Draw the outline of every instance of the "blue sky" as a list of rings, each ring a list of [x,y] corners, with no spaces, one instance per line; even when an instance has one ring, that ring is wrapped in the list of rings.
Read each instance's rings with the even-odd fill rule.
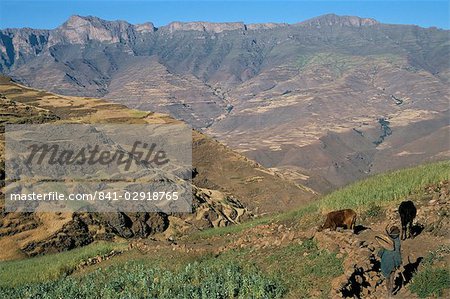
[[[246,23],[275,22],[296,23],[312,17],[328,13],[335,13],[339,15],[355,15],[363,17],[371,17],[385,23],[402,24],[414,24],[424,27],[434,26],[449,29],[449,1],[385,1],[369,1],[365,0],[343,1],[260,1],[253,0],[243,1],[131,1],[105,0],[89,1],[85,0],[15,1],[0,0],[0,28],[28,27],[49,29],[57,27],[72,15],[92,15],[109,20],[122,19],[134,24],[150,21],[159,27],[174,21],[206,21],[217,22],[242,21]]]

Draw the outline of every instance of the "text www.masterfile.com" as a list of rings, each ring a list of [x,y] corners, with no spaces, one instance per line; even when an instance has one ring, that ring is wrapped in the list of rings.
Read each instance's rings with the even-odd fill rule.
[[[143,200],[152,201],[162,201],[160,200],[174,201],[178,200],[179,194],[175,191],[171,192],[159,191],[136,192],[124,191],[95,191],[92,193],[73,193],[65,194],[65,193],[50,191],[52,192],[39,193],[35,192],[29,193],[13,193],[9,194],[9,200],[14,201],[97,201],[116,201],[120,200],[145,201]]]

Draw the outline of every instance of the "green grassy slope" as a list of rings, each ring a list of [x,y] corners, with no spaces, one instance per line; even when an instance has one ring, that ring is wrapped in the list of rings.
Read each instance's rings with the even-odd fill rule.
[[[295,298],[328,297],[331,279],[342,274],[342,258],[338,258],[336,254],[319,248],[314,240],[305,240],[301,242],[295,241],[286,246],[278,246],[257,250],[245,249],[234,249],[226,251],[219,255],[208,253],[197,254],[162,250],[153,255],[134,255],[130,252],[112,261],[104,268],[68,276],[74,267],[63,267],[93,253],[97,254],[98,248],[86,255],[78,251],[70,252],[20,261],[0,263],[0,291],[8,298],[26,297],[31,298],[39,294],[45,294],[50,298],[64,294],[68,299],[77,296],[85,297],[93,294],[107,298],[119,297],[136,298],[142,295],[177,298],[192,294],[191,298],[249,298],[249,294],[254,294],[253,298],[275,298],[282,297]],[[374,206],[383,208],[393,205],[409,196],[419,196],[427,185],[450,179],[450,161],[444,161],[374,176],[341,189],[326,196],[316,202],[297,210],[260,218],[238,225],[216,229],[206,230],[189,237],[187,242],[213,242],[219,238],[226,241],[230,240],[236,235],[246,235],[250,229],[262,224],[279,223],[299,230],[312,228],[322,221],[322,213],[338,208],[355,208],[360,215],[375,214]],[[421,296],[440,294],[448,282],[446,270],[435,266],[431,266],[415,277],[411,285],[411,291]],[[17,278],[13,279],[11,273],[17,273]],[[429,260],[436,260],[436,257],[430,257]]]
[[[127,246],[123,243],[114,243],[98,242],[66,252],[41,256],[23,260],[6,261],[0,262],[0,286],[17,286],[26,283],[42,282],[57,279],[72,273],[78,265],[90,258],[101,256],[109,253],[113,250],[121,250]]]
[[[351,208],[356,210],[360,213],[366,213],[372,211],[374,206],[388,205],[402,201],[406,197],[421,190],[427,185],[441,181],[450,179],[450,161],[443,161],[390,172],[373,176],[349,185],[325,196],[322,198],[299,209],[273,215],[257,218],[239,225],[206,230],[193,235],[192,238],[200,238],[237,233],[257,225],[274,222],[295,221],[306,221],[305,225],[311,224],[309,220],[318,219],[316,217],[332,210]]]

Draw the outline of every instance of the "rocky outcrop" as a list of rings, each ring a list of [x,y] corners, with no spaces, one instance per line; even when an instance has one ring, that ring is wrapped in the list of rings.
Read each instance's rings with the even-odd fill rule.
[[[90,41],[95,41],[109,43],[126,43],[132,41],[134,38],[135,30],[134,26],[124,21],[108,21],[102,20],[96,17],[83,17],[75,15],[69,18],[70,19],[49,34],[48,47],[61,43],[78,44],[84,44]],[[149,22],[146,26],[140,28],[153,29]]]
[[[382,278],[379,269],[379,262],[376,256],[376,247],[372,244],[368,242],[360,240],[352,231],[336,232],[325,231],[316,233],[314,237],[317,242],[319,247],[326,249],[331,252],[337,252],[337,256],[341,258],[345,257],[343,264],[344,274],[336,278],[331,282],[332,288],[329,298],[372,298],[372,294],[381,289]]]
[[[354,16],[340,16],[332,14],[325,15],[310,19],[300,23],[297,25],[304,26],[313,27],[336,26],[344,26],[355,27],[372,26],[380,23],[374,19],[370,18],[362,18]]]
[[[253,24],[247,24],[246,27],[247,30],[261,30],[272,29],[277,28],[290,26],[286,23],[255,23]]]
[[[90,42],[131,44],[137,37],[150,34],[157,31],[152,22],[148,22],[141,24],[133,25],[123,21],[107,21],[96,17],[88,16],[86,17],[75,15],[68,19],[65,23],[53,30],[43,30],[27,28],[15,29],[8,29],[0,30],[0,68],[0,72],[5,73],[11,70],[19,67],[24,63],[37,56],[43,52],[49,54],[50,47],[60,44],[84,45]]]
[[[27,236],[23,241],[24,245],[20,248],[21,252],[27,256],[32,256],[65,251],[87,245],[97,240],[113,240],[118,237],[129,239],[144,239],[150,237],[164,238],[175,235],[181,235],[191,232],[214,227],[221,227],[239,223],[249,219],[253,215],[236,199],[214,190],[199,189],[194,187],[193,200],[193,213],[178,213],[170,215],[162,213],[126,213],[122,212],[112,213],[72,213],[69,220],[62,222],[57,221],[58,217],[63,220],[64,216],[57,213],[51,217],[56,219],[48,219],[40,213],[7,213],[3,211],[3,206],[0,206],[0,238],[22,238],[19,236]],[[37,232],[50,224],[55,226],[63,225],[49,236]],[[36,231],[36,238],[27,242],[26,238],[31,236]]]
[[[29,243],[21,249],[22,251],[29,256],[34,256],[42,254],[65,251],[90,244],[94,239],[94,233],[89,230],[89,222],[86,221],[87,218],[80,215],[73,214],[73,220],[63,226],[60,230],[48,238],[43,240]]]
[[[224,31],[235,30],[245,30],[245,25],[241,22],[215,23],[206,22],[173,22],[160,28],[162,30],[167,30],[171,33],[178,31],[196,31],[216,33],[220,33]]]
[[[252,216],[244,206],[237,200],[230,197],[225,197],[221,192],[196,189],[194,193],[193,214],[182,213],[170,215],[162,213],[126,213],[122,212],[112,213],[74,213],[71,220],[60,229],[46,239],[29,242],[20,249],[28,256],[33,256],[64,251],[87,245],[97,240],[113,240],[117,237],[129,239],[143,239],[153,236],[157,237],[163,234],[170,236],[183,234],[190,231],[196,231],[213,227],[220,227],[238,223],[248,219]],[[10,228],[5,236],[18,234],[22,232],[34,229],[40,225],[39,216],[29,212],[29,219],[22,217],[17,218],[24,223],[20,226],[5,226]],[[3,227],[7,220],[0,218],[0,233],[7,230]],[[34,224],[26,226],[27,223]]]
[[[0,55],[2,59],[0,59],[0,72],[3,73],[8,70],[18,66],[39,54],[46,48],[50,32],[49,30],[42,30],[27,28],[21,29],[10,29],[0,30]]]
[[[153,23],[149,22],[145,22],[147,23],[139,24],[135,25],[134,27],[137,32],[142,33],[151,33],[157,30],[155,28]]]
[[[99,216],[102,222],[106,227],[106,231],[124,238],[145,238],[151,235],[163,232],[166,230],[169,224],[168,215],[161,213],[130,213],[118,212],[116,213],[104,213]]]

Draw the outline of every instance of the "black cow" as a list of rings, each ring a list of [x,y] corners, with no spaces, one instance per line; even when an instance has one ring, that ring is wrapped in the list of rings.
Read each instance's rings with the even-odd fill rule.
[[[417,211],[416,207],[412,201],[408,200],[409,201],[403,201],[400,205],[398,209],[399,214],[400,214],[402,230],[401,233],[401,239],[404,240],[407,238],[407,232],[410,239],[414,237],[412,231],[413,223],[415,216],[416,218]]]

